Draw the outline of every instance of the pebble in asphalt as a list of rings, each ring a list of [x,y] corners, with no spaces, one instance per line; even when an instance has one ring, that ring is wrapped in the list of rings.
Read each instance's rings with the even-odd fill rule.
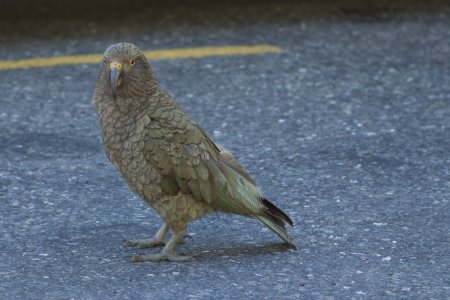
[[[99,128],[90,101],[98,66],[88,65],[1,71],[0,150],[0,295],[2,299],[68,299],[219,298],[364,299],[368,298],[441,299],[450,298],[449,260],[450,136],[450,73],[449,69],[450,9],[444,1],[433,1],[426,4],[348,1],[307,3],[264,1],[233,2],[217,5],[206,2],[194,2],[100,1],[70,3],[66,1],[5,1],[0,27],[0,58],[5,59],[92,53],[101,53],[107,45],[124,40],[138,44],[142,48],[151,49],[268,43],[284,49],[278,54],[156,61],[152,64],[162,84],[218,142],[229,147],[257,179],[264,193],[292,217],[297,225],[289,229],[300,247],[298,251],[281,251],[277,237],[252,220],[232,216],[212,215],[195,223],[188,229],[192,237],[180,250],[199,254],[195,263],[133,264],[129,259],[137,250],[122,247],[123,238],[148,238],[161,224],[156,214],[130,192],[102,153]]]

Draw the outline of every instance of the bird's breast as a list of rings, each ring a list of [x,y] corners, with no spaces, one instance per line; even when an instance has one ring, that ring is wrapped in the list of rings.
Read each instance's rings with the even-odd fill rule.
[[[144,143],[147,133],[145,128],[151,120],[147,117],[141,117],[134,120],[119,120],[109,123],[106,122],[102,125],[103,129],[103,136],[105,152],[110,160],[122,174],[131,189],[143,195],[143,191],[147,186],[158,184],[160,180],[160,175],[157,169],[148,162],[146,158]]]

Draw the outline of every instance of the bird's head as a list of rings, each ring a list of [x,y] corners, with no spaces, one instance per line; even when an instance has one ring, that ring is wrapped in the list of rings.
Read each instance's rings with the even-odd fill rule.
[[[128,43],[119,43],[110,46],[104,51],[103,65],[101,75],[103,74],[103,79],[110,88],[112,97],[115,99],[120,90],[126,90],[130,91],[137,90],[142,90],[142,86],[150,79],[149,74],[151,70],[147,60],[143,52],[139,48],[132,44]]]

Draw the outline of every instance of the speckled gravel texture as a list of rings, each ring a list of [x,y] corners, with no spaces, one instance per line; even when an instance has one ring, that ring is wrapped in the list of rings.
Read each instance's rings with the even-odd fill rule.
[[[229,2],[220,5],[208,2],[159,1],[98,1],[2,1],[2,16],[0,20],[0,59],[77,54],[99,53],[114,42],[129,41],[148,49],[268,43],[284,49],[278,54],[156,61],[152,64],[161,83],[216,141],[226,145],[254,175],[266,196],[292,216],[296,226],[288,229],[300,247],[298,251],[285,251],[278,238],[253,219],[214,214],[190,225],[188,243],[179,247],[181,252],[198,255],[194,263],[131,263],[132,254],[156,252],[123,247],[123,239],[151,237],[162,223],[156,214],[131,192],[103,154],[97,118],[90,103],[98,65],[83,65],[0,72],[0,299],[297,299],[450,299],[450,205],[450,6],[435,0],[422,5],[409,1],[321,1],[317,2],[259,1]]]

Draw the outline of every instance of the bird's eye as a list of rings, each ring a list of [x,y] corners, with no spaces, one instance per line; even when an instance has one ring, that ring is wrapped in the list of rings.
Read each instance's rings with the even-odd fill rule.
[[[107,61],[105,57],[103,60],[103,64],[106,65],[107,63]]]
[[[133,59],[131,59],[129,63],[130,65],[134,65],[135,64],[135,60]]]

